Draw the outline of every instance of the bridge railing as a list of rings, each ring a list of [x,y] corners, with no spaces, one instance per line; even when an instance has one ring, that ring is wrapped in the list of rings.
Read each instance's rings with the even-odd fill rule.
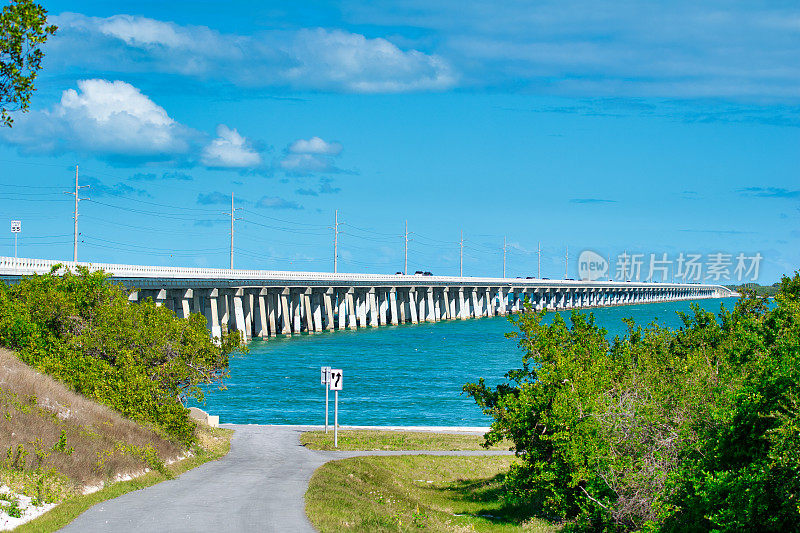
[[[382,285],[417,286],[450,284],[467,286],[478,285],[488,285],[510,287],[574,287],[579,286],[630,288],[692,288],[715,289],[725,293],[728,289],[719,285],[605,281],[548,280],[533,278],[506,278],[408,275],[287,271],[223,269],[78,262],[43,259],[0,257],[0,276],[15,276],[47,273],[56,265],[72,270],[79,266],[94,270],[102,270],[117,278],[130,279],[206,280],[244,281],[301,282],[328,283],[335,285],[346,285],[350,283],[373,283]]]

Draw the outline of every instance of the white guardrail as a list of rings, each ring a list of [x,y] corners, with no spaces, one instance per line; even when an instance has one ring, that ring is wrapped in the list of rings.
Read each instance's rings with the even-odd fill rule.
[[[229,283],[239,281],[246,285],[255,282],[284,282],[290,284],[307,282],[340,286],[356,283],[360,285],[371,283],[384,286],[424,286],[439,285],[536,287],[649,288],[696,288],[717,290],[722,295],[736,295],[733,291],[720,285],[638,282],[567,280],[555,280],[531,278],[509,278],[475,277],[367,274],[359,273],[339,273],[195,268],[63,261],[43,259],[0,257],[0,277],[14,277],[37,274],[46,274],[56,265],[72,270],[79,266],[94,270],[102,270],[117,278],[125,280],[223,280]]]

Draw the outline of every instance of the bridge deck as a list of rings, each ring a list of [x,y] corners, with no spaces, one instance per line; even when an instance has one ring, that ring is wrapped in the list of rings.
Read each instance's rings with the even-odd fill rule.
[[[565,309],[734,296],[735,292],[718,285],[639,282],[436,276],[214,269],[92,263],[21,258],[0,257],[0,278],[11,283],[23,276],[48,273],[56,265],[73,270],[79,266],[107,272],[131,291],[131,301],[152,298],[157,305],[165,305],[183,317],[193,312],[204,314],[212,336],[219,336],[223,328],[239,331],[245,338],[320,332],[324,330],[353,329],[411,322],[474,318],[520,312],[526,300],[536,309]]]

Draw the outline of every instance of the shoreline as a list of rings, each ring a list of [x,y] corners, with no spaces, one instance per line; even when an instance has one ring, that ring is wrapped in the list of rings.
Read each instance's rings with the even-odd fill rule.
[[[473,433],[480,434],[486,433],[490,430],[490,426],[388,426],[366,425],[339,425],[339,430],[371,430],[394,431],[407,431],[441,433],[462,433],[469,434]],[[219,426],[230,429],[244,426],[253,427],[266,427],[289,428],[301,429],[309,431],[325,430],[325,425],[301,424],[264,424],[250,423],[246,424],[232,423],[224,423]],[[329,431],[333,431],[333,425],[328,425]]]

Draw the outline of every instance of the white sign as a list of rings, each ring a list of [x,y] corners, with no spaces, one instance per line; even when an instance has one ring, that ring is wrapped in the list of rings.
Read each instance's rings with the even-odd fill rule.
[[[325,385],[330,381],[330,377],[331,367],[325,366],[321,368],[321,385]]]
[[[341,369],[330,369],[330,390],[338,391],[342,390],[342,375],[343,373]]]
[[[17,233],[21,232],[21,221],[17,220],[12,220],[11,223],[11,232],[13,233]]]

